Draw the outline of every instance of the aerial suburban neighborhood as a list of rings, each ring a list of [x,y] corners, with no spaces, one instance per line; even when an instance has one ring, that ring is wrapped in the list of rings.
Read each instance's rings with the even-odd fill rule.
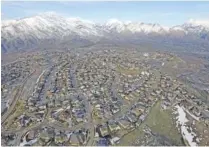
[[[153,107],[159,106],[158,111],[166,112],[171,111],[175,112],[172,122],[171,127],[178,125],[183,125],[178,120],[178,109],[190,115],[188,119],[201,121],[207,129],[209,122],[209,106],[202,100],[198,99],[196,93],[186,86],[179,80],[163,72],[162,68],[166,69],[166,65],[173,66],[178,62],[182,64],[180,58],[169,53],[153,52],[148,53],[144,52],[139,53],[134,50],[127,52],[124,50],[105,49],[92,52],[86,52],[74,53],[70,51],[66,54],[61,52],[36,52],[27,56],[21,57],[15,62],[2,67],[2,104],[2,135],[2,145],[35,145],[33,146],[60,145],[64,146],[73,145],[96,145],[100,146],[113,145],[119,145],[127,140],[126,136],[139,129],[140,127],[144,129],[143,132],[149,136],[144,135],[144,138],[155,138],[154,131],[152,131],[152,127],[146,124],[146,120],[150,117]],[[193,133],[193,141],[198,143],[200,140],[194,132],[194,128],[195,124],[184,124],[185,130],[181,127],[182,135],[189,132]],[[143,145],[149,145],[146,139],[140,138],[144,140]],[[205,141],[208,145],[209,136],[205,136]],[[131,145],[137,145],[137,141],[133,141]],[[7,98],[12,96],[12,100]],[[183,145],[182,142],[177,145]]]

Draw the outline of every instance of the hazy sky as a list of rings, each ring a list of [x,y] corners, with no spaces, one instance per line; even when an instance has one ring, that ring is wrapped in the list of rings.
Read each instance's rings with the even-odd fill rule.
[[[10,19],[16,19],[35,15],[41,13],[52,11],[67,17],[79,17],[90,20],[96,22],[104,22],[109,19],[114,18],[125,21],[137,21],[149,23],[158,23],[164,25],[170,26],[184,23],[190,19],[209,19],[209,2],[139,2],[94,2],[63,2],[65,1],[59,2],[44,2],[38,1],[36,2],[2,2],[2,6],[1,15],[3,20]]]

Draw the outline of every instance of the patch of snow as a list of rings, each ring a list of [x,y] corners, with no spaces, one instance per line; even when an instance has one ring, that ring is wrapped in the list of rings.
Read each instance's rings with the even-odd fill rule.
[[[98,132],[95,132],[95,137],[99,137],[99,136]]]
[[[148,53],[144,53],[143,55],[144,57],[148,57],[150,55]]]
[[[149,72],[145,71],[143,71],[142,70],[141,75],[144,75],[149,76],[150,75]]]
[[[125,30],[125,26],[124,23],[116,19],[110,19],[110,21],[109,19],[105,25],[107,28],[108,26],[108,29],[112,30],[110,29],[115,29],[118,31],[116,32],[121,32]]]
[[[133,22],[131,21],[125,21],[124,24],[127,25],[131,24]]]
[[[167,27],[161,26],[158,24],[149,24],[138,22],[130,22],[128,23],[123,23],[125,24],[127,29],[133,33],[139,32],[143,32],[147,34],[151,33],[152,32],[159,33],[164,32],[168,32],[169,28]]]
[[[140,115],[139,119],[142,121],[144,121],[146,116],[144,115]]]
[[[194,137],[195,139],[196,135],[193,131],[192,133],[192,128],[189,128],[186,124],[188,121],[187,117],[186,119],[186,114],[183,108],[178,105],[174,107],[177,109],[177,115],[178,113],[177,120],[177,125],[180,126],[181,130],[181,133],[184,139],[188,141],[186,142],[188,142],[190,146],[198,146],[196,142],[194,142]],[[197,140],[198,142],[198,139]]]
[[[66,134],[68,139],[70,138],[73,133],[71,132],[70,132]]]
[[[68,120],[68,127],[71,128],[72,126],[72,121],[70,117]]]
[[[43,111],[39,111],[36,113],[43,113],[44,115],[45,111],[41,110]]]
[[[36,82],[37,84],[39,80],[46,70],[44,70],[39,76]]]
[[[70,104],[69,107],[68,105],[66,109],[70,109],[71,108]]]
[[[7,109],[9,109],[10,105],[10,100],[7,100],[6,105]]]
[[[54,111],[57,111],[54,113],[57,113],[64,110],[65,109],[61,108]]]
[[[23,115],[19,116],[18,120],[19,119],[21,119],[26,115]]]
[[[26,135],[28,134],[26,134],[23,139],[23,143],[22,141],[19,146],[25,146],[32,145],[39,140],[36,138],[27,142],[26,139]]]
[[[186,109],[184,108],[185,111],[193,118],[198,121],[199,121],[199,117],[197,117],[191,113]]]
[[[119,142],[120,138],[119,137],[115,137],[110,140],[111,144],[115,144]]]
[[[112,18],[114,19],[109,19],[106,24],[108,26],[110,26],[114,24],[123,24],[123,22],[122,22],[117,19]]]
[[[184,31],[184,29],[180,26],[174,26],[176,27],[172,27],[171,30],[180,31]]]
[[[209,28],[209,19],[205,20],[207,19],[203,20],[202,18],[202,20],[198,20],[190,19],[187,23],[197,26],[201,25],[206,27]]]

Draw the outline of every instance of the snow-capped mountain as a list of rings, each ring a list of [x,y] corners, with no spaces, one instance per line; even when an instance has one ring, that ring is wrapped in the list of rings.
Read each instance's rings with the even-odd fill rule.
[[[139,22],[123,22],[116,19],[112,19],[108,21],[106,21],[108,22],[104,25],[106,29],[110,32],[111,31],[115,31],[119,33],[127,31],[133,33],[137,33],[142,32],[146,34],[153,33],[153,32],[158,33],[167,32],[168,30],[168,28],[167,27],[163,27],[158,24],[147,24]]]
[[[106,31],[110,32],[111,31],[115,31],[119,33],[125,31],[126,27],[124,23],[116,19],[111,19],[109,20],[103,25],[106,30]]]
[[[45,13],[33,17],[16,20],[2,22],[2,31],[1,29],[2,37],[2,46],[3,50],[6,50],[12,48],[17,49],[34,47],[36,46],[38,42],[43,41],[41,42],[48,40],[61,40],[67,36],[76,36],[85,37],[83,38],[90,36],[100,36],[99,32],[96,28],[94,23],[76,18],[73,18],[67,19],[59,15],[52,13]]]
[[[52,43],[63,40],[67,41],[69,39],[78,38],[75,40],[87,40],[95,42],[101,39],[107,38],[111,41],[110,37],[114,34],[120,35],[121,38],[125,34],[143,34],[146,36],[150,36],[154,34],[152,33],[162,36],[186,36],[190,35],[199,37],[202,39],[208,39],[209,29],[209,23],[206,21],[202,21],[200,22],[192,20],[182,25],[171,27],[172,28],[162,26],[158,24],[154,24],[138,22],[124,22],[116,19],[112,19],[103,24],[96,24],[96,23],[78,18],[65,18],[55,13],[46,13],[38,15],[32,17],[20,19],[19,20],[3,21],[1,29],[2,37],[2,47],[3,51],[7,51],[17,49],[25,49],[29,48],[36,47],[41,43]]]
[[[81,35],[98,35],[96,30],[94,26],[95,26],[95,24],[87,21],[83,21],[77,18],[73,18],[67,19],[58,15],[51,13],[45,13],[47,14],[43,14],[28,18],[20,19],[21,20],[12,21],[8,22],[8,21],[2,23],[2,32],[4,35],[8,35],[13,32],[13,37],[20,37],[24,35],[34,35],[34,37],[38,38],[38,39],[55,37],[59,37],[67,35],[73,33]]]

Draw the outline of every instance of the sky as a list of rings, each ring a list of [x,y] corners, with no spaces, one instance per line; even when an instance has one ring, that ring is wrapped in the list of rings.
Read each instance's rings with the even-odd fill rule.
[[[78,2],[68,1],[27,1],[22,2],[20,1],[2,1],[1,4],[1,19],[3,20],[18,19],[35,15],[46,12],[54,12],[62,15],[65,17],[78,17],[89,20],[99,23],[103,23],[109,19],[117,19],[123,21],[135,21],[149,23],[158,23],[167,26],[171,26],[185,23],[186,22],[191,19],[198,20],[209,20],[209,2],[183,2],[179,1],[177,2],[165,1],[159,2],[153,1],[155,2],[146,1],[148,2],[136,1],[123,1],[119,2],[109,1],[88,1]]]

